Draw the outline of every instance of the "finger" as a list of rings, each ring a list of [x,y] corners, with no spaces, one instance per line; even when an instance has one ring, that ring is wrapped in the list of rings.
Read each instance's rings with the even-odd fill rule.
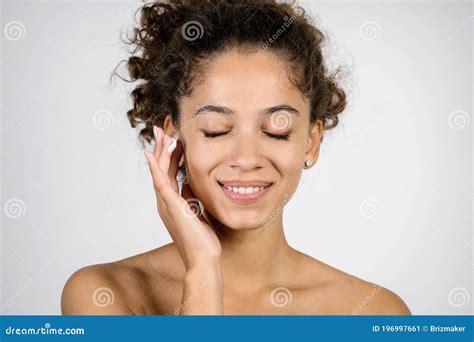
[[[176,150],[172,153],[171,158],[170,165],[168,173],[168,176],[170,180],[171,186],[176,190],[174,191],[179,192],[179,186],[176,178],[179,167],[179,162],[183,153],[182,150],[181,146],[183,145],[181,143],[178,139]]]
[[[161,170],[164,174],[168,175],[169,168],[171,159],[171,156],[177,145],[177,141],[176,138],[173,138],[167,135],[165,135],[163,141],[163,147],[160,155],[158,159],[158,164]]]
[[[176,200],[176,196],[180,197],[177,192],[169,185],[169,182],[160,169],[158,162],[154,154],[150,152],[145,150],[144,153],[146,158],[148,162],[149,168],[152,175],[153,183],[157,199],[162,201],[168,207],[173,205]]]
[[[158,159],[161,153],[163,146],[163,138],[164,134],[163,130],[159,127],[155,126],[153,126],[153,132],[155,140],[155,148],[153,153],[154,153],[156,159]]]
[[[176,179],[176,175],[179,167],[179,163],[181,158],[183,154],[183,145],[180,139],[178,139],[176,148],[174,152],[172,153],[171,158],[169,172],[168,172],[170,179]]]

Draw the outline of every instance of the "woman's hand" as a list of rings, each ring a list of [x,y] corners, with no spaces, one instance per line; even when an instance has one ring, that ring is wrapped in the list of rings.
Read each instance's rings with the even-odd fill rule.
[[[202,214],[202,204],[195,198],[188,184],[183,184],[180,196],[176,177],[179,166],[179,161],[183,153],[183,147],[181,141],[175,141],[164,133],[162,129],[154,126],[155,149],[153,153],[145,151],[145,155],[152,175],[157,202],[157,207],[159,214],[177,247],[186,267],[186,273],[183,280],[183,292],[181,305],[175,309],[175,314],[189,315],[196,314],[202,315],[209,314],[223,314],[223,279],[220,263],[221,245],[213,229]],[[192,210],[190,206],[198,206],[197,214]]]
[[[155,138],[155,152],[144,151],[152,175],[154,188],[156,196],[158,212],[172,238],[175,243],[184,262],[187,270],[203,266],[206,267],[220,263],[221,245],[213,229],[202,214],[202,204],[193,194],[188,184],[183,184],[180,196],[179,188],[176,178],[180,160],[183,154],[183,146],[180,140],[175,141],[164,133],[161,128],[154,126],[153,130]]]

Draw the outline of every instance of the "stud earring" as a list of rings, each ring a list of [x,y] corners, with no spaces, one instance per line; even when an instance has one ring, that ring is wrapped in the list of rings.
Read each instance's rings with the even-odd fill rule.
[[[310,168],[312,166],[313,162],[310,160],[306,160],[305,162],[305,166],[306,168]]]

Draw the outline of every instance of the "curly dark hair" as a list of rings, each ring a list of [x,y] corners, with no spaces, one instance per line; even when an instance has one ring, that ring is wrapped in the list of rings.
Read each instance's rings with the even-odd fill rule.
[[[130,82],[142,80],[131,93],[134,107],[126,113],[133,128],[142,125],[139,131],[139,139],[142,144],[153,141],[153,124],[162,127],[166,116],[170,113],[174,126],[179,128],[179,106],[181,97],[190,95],[204,68],[215,56],[232,47],[255,49],[268,49],[285,59],[290,69],[290,80],[310,101],[310,120],[312,124],[318,119],[323,122],[325,130],[333,128],[338,124],[338,115],[346,108],[346,92],[336,83],[340,69],[330,74],[323,60],[322,45],[326,37],[312,22],[311,18],[304,9],[293,2],[288,3],[272,0],[158,0],[145,4],[139,9],[141,16],[138,26],[133,28],[133,34],[126,42],[134,47],[127,64]]]

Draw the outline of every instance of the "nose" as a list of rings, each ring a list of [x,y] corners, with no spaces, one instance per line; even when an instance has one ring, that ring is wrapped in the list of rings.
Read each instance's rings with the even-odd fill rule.
[[[262,159],[263,159],[261,142],[257,132],[253,130],[249,130],[237,135],[232,147],[232,149],[229,154],[230,158],[230,166],[233,168],[237,168],[243,171],[251,170],[262,167]]]

